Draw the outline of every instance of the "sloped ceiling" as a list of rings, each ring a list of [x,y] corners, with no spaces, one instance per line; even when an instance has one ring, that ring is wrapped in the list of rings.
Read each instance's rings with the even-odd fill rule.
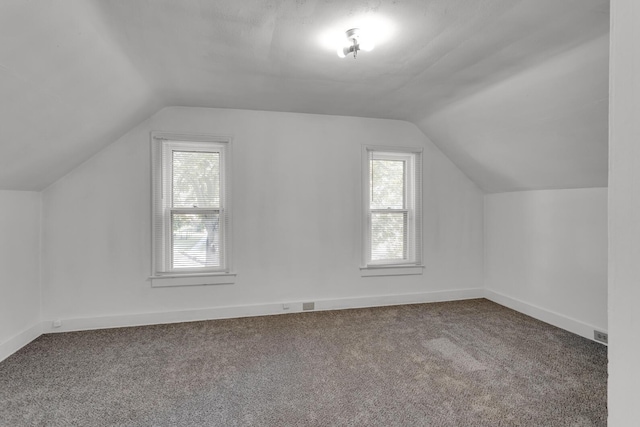
[[[403,119],[415,123],[479,186],[489,192],[527,189],[606,186],[609,1],[605,0],[373,0],[369,1],[299,0],[3,0],[0,4],[0,189],[38,190],[47,186],[163,106],[174,105],[253,109]],[[385,23],[374,33],[381,37],[374,51],[341,60],[322,42],[330,30],[339,32],[374,21]]]

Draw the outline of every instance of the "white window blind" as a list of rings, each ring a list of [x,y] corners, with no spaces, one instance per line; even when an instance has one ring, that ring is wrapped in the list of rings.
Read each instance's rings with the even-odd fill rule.
[[[228,140],[218,139],[195,141],[153,137],[153,197],[154,275],[189,273],[216,272],[227,272],[229,268],[229,217],[228,202],[229,190],[227,173],[228,153]]]
[[[364,176],[365,187],[364,205],[365,209],[364,248],[363,258],[367,266],[401,265],[420,265],[422,261],[422,248],[421,241],[422,229],[421,196],[422,192],[421,185],[421,152],[413,149],[380,149],[373,147],[365,147]]]

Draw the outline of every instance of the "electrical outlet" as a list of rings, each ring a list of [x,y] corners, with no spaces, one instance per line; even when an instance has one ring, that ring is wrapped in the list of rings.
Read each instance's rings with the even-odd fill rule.
[[[52,322],[52,327],[55,328],[60,328],[62,325],[62,321],[59,319],[57,319]]]
[[[608,334],[606,333],[595,330],[594,331],[594,339],[597,341],[607,344],[608,342]]]
[[[315,308],[315,303],[313,302],[306,302],[304,303],[303,304],[303,311],[314,310]]]

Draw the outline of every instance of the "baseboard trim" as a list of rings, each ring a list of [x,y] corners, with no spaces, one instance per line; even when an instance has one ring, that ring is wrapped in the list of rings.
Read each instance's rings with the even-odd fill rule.
[[[42,334],[42,329],[41,324],[39,321],[38,323],[26,329],[13,337],[2,343],[0,343],[0,362],[1,362],[37,338]]]
[[[508,296],[485,288],[484,293],[485,298],[494,302],[552,325],[594,341],[594,329],[606,333],[607,330],[552,311]]]
[[[304,301],[287,301],[263,304],[219,307],[202,309],[120,315],[96,317],[61,319],[61,327],[54,327],[52,320],[41,322],[23,331],[0,345],[0,362],[43,334],[65,332],[174,323],[233,318],[283,314],[301,312],[303,302],[315,302],[315,311],[337,310],[437,302],[453,301],[480,298],[484,298],[542,321],[589,339],[593,341],[593,330],[607,331],[597,327],[491,290],[479,288],[406,294],[369,296],[334,299],[318,299],[310,298]]]
[[[334,310],[435,302],[451,301],[478,298],[483,298],[483,290],[479,288],[458,290],[392,295],[386,295],[332,299],[316,299],[312,298],[302,301],[290,301],[253,305],[231,306],[191,310],[162,312],[83,318],[61,319],[61,327],[53,327],[53,321],[45,321],[42,325],[42,333],[53,333],[150,325],[233,318],[283,314],[303,311],[302,306],[303,302],[315,302],[315,311]],[[288,305],[287,309],[282,305]]]
[[[316,300],[316,311],[376,307],[411,304],[439,302],[454,301],[479,298],[484,298],[484,291],[480,288],[467,289],[444,291],[437,291],[421,293],[360,297],[336,299],[320,300]]]

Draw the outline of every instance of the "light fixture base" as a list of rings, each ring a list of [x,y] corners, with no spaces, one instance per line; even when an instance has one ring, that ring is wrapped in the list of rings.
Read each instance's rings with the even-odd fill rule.
[[[345,34],[347,45],[339,47],[337,51],[337,55],[342,58],[343,58],[350,54],[353,54],[354,60],[357,56],[359,51],[362,50],[367,52],[372,50],[374,46],[372,42],[365,37],[365,41],[360,39],[362,34],[361,30],[358,28],[351,28],[346,31]]]
[[[358,40],[360,35],[360,29],[358,28],[353,28],[351,29],[350,29],[345,32],[347,39],[354,40]]]

